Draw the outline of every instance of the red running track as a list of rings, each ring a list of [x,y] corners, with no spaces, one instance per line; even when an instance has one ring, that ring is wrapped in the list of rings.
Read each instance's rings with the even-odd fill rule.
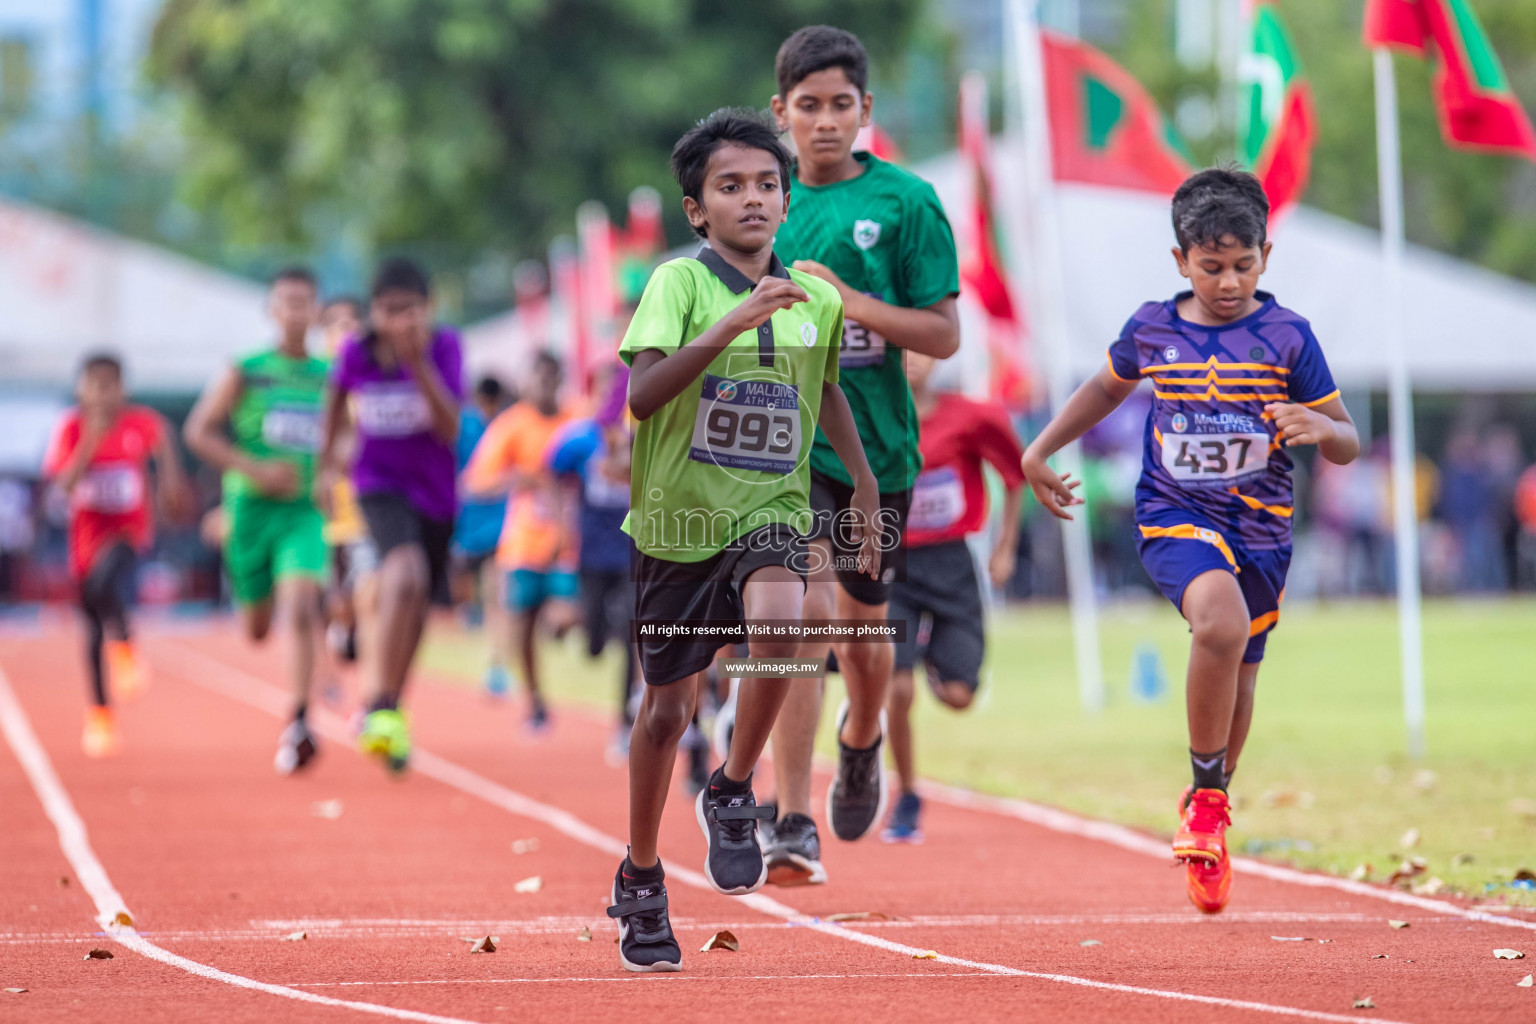
[[[706,889],[699,875],[704,847],[688,799],[673,800],[661,844],[685,966],[679,975],[636,976],[621,970],[604,908],[626,821],[624,769],[604,763],[607,722],[569,710],[544,740],[522,737],[516,711],[457,687],[419,683],[410,699],[420,751],[410,777],[395,781],[347,748],[335,716],[317,717],[331,737],[312,772],[279,779],[269,766],[284,706],[276,650],[254,651],[220,625],[144,631],[155,682],[145,698],[121,711],[127,751],[117,761],[88,762],[78,748],[82,687],[73,630],[0,636],[0,809],[0,989],[0,1021],[548,1021],[780,1019],[799,1021],[1003,1020],[1173,1022],[1320,1021],[1478,1022],[1536,1020],[1536,990],[1515,987],[1536,956],[1536,923],[1260,865],[1239,873],[1229,912],[1205,919],[1189,906],[1161,845],[1126,831],[1029,806],[932,789],[923,846],[831,843],[825,854],[831,885],[727,898]],[[738,935],[741,951],[696,952],[719,929]],[[465,936],[499,936],[496,954],[471,955]],[[1494,947],[1529,949],[1533,959],[1514,963],[1493,958]],[[133,926],[102,927],[119,909],[129,911]],[[112,960],[82,960],[92,947],[113,951]],[[542,877],[538,892],[517,892],[518,881]],[[537,840],[534,851],[514,854],[514,840]],[[850,912],[875,915],[862,921],[829,921]]]

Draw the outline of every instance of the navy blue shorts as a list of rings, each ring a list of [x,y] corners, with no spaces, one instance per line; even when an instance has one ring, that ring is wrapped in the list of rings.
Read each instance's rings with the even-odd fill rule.
[[[1151,515],[1138,524],[1138,551],[1144,567],[1161,593],[1181,611],[1185,588],[1198,576],[1212,569],[1234,573],[1246,602],[1250,624],[1250,637],[1243,659],[1245,663],[1257,663],[1263,660],[1267,636],[1278,622],[1292,551],[1291,547],[1253,551],[1233,544],[1203,516],[1186,510],[1171,510]]]

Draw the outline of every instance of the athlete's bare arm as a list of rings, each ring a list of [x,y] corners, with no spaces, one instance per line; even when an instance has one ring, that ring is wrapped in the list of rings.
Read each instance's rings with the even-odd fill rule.
[[[860,521],[857,525],[860,538],[859,565],[871,578],[878,579],[880,568],[880,530],[876,524],[880,506],[878,483],[869,464],[847,399],[837,382],[823,382],[819,426],[849,473],[855,485],[850,505],[858,514]]]
[[[1083,502],[1072,492],[1081,484],[1069,475],[1059,475],[1047,465],[1047,460],[1059,450],[1077,439],[1115,410],[1135,389],[1139,381],[1127,381],[1116,376],[1106,364],[1094,377],[1083,383],[1029,446],[1022,461],[1022,469],[1036,497],[1046,509],[1059,518],[1069,520],[1073,518],[1065,509]]]
[[[242,378],[238,368],[231,367],[207,386],[189,415],[183,430],[183,437],[189,449],[206,463],[221,471],[233,469],[249,477],[264,494],[278,498],[295,497],[300,484],[297,468],[287,461],[254,459],[231,442],[225,431],[242,391]]]
[[[862,324],[883,337],[891,344],[939,359],[947,359],[959,349],[959,320],[956,298],[947,297],[928,307],[912,308],[898,306],[858,291],[845,283],[829,268],[815,260],[796,260],[793,268],[816,275],[836,287],[843,299],[845,318]]]

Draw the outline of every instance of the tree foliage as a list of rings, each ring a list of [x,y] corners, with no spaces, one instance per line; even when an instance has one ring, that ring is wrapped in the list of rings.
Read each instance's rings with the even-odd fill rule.
[[[1406,229],[1410,240],[1461,256],[1505,273],[1536,281],[1536,166],[1524,160],[1452,150],[1440,137],[1432,100],[1431,69],[1426,62],[1398,56],[1396,63],[1406,200]],[[1311,184],[1301,201],[1363,224],[1378,224],[1372,57],[1360,39],[1364,0],[1283,0],[1279,9],[1294,38],[1315,96],[1319,130]],[[1114,52],[1171,111],[1191,96],[1216,96],[1219,77],[1211,70],[1185,70],[1172,59],[1173,0],[1145,0],[1138,4]],[[1536,113],[1536,4],[1526,0],[1474,0],[1474,5],[1526,110]],[[1197,156],[1205,161],[1231,157],[1231,131],[1217,131],[1205,139],[1189,139]]]
[[[914,21],[921,0],[785,0],[753,5],[693,0],[169,0],[155,28],[149,64],[150,78],[180,99],[186,146],[184,197],[241,244],[307,244],[344,232],[369,249],[435,240],[538,256],[551,235],[570,230],[575,206],[597,197],[615,207],[637,185],[650,184],[673,196],[666,168],[671,145],[692,121],[727,103],[763,107],[773,91],[772,60],[782,39],[801,25],[833,20],[862,36],[877,61],[895,59]]]

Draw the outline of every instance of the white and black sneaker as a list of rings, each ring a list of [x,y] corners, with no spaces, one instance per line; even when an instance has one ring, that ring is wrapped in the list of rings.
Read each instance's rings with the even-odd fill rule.
[[[319,752],[314,738],[303,718],[296,718],[286,727],[281,736],[279,748],[274,759],[274,768],[281,775],[291,775],[301,770],[309,764]]]
[[[611,891],[612,905],[606,909],[608,916],[616,919],[619,931],[619,951],[624,967],[631,972],[676,972],[681,968],[681,952],[671,928],[668,916],[668,900],[659,861],[655,870],[656,879],[650,882],[626,873],[626,867],[633,871],[626,856],[616,874]]]
[[[772,821],[775,815],[772,806],[758,807],[749,783],[739,792],[721,792],[722,783],[729,789],[722,766],[711,775],[708,784],[701,789],[696,801],[696,818],[708,841],[705,874],[714,890],[727,895],[745,895],[759,890],[767,880],[767,867],[757,835],[759,821]]]
[[[764,855],[767,865],[768,883],[783,887],[826,884],[828,877],[820,859],[820,843],[816,825],[809,816],[790,812],[765,829]]]
[[[857,750],[846,746],[841,739],[844,724],[851,709],[846,698],[839,709],[836,720],[839,754],[837,774],[827,793],[827,820],[834,835],[845,841],[855,841],[864,836],[885,813],[888,795],[881,756],[886,725],[885,711],[880,712],[881,736],[871,748]]]

